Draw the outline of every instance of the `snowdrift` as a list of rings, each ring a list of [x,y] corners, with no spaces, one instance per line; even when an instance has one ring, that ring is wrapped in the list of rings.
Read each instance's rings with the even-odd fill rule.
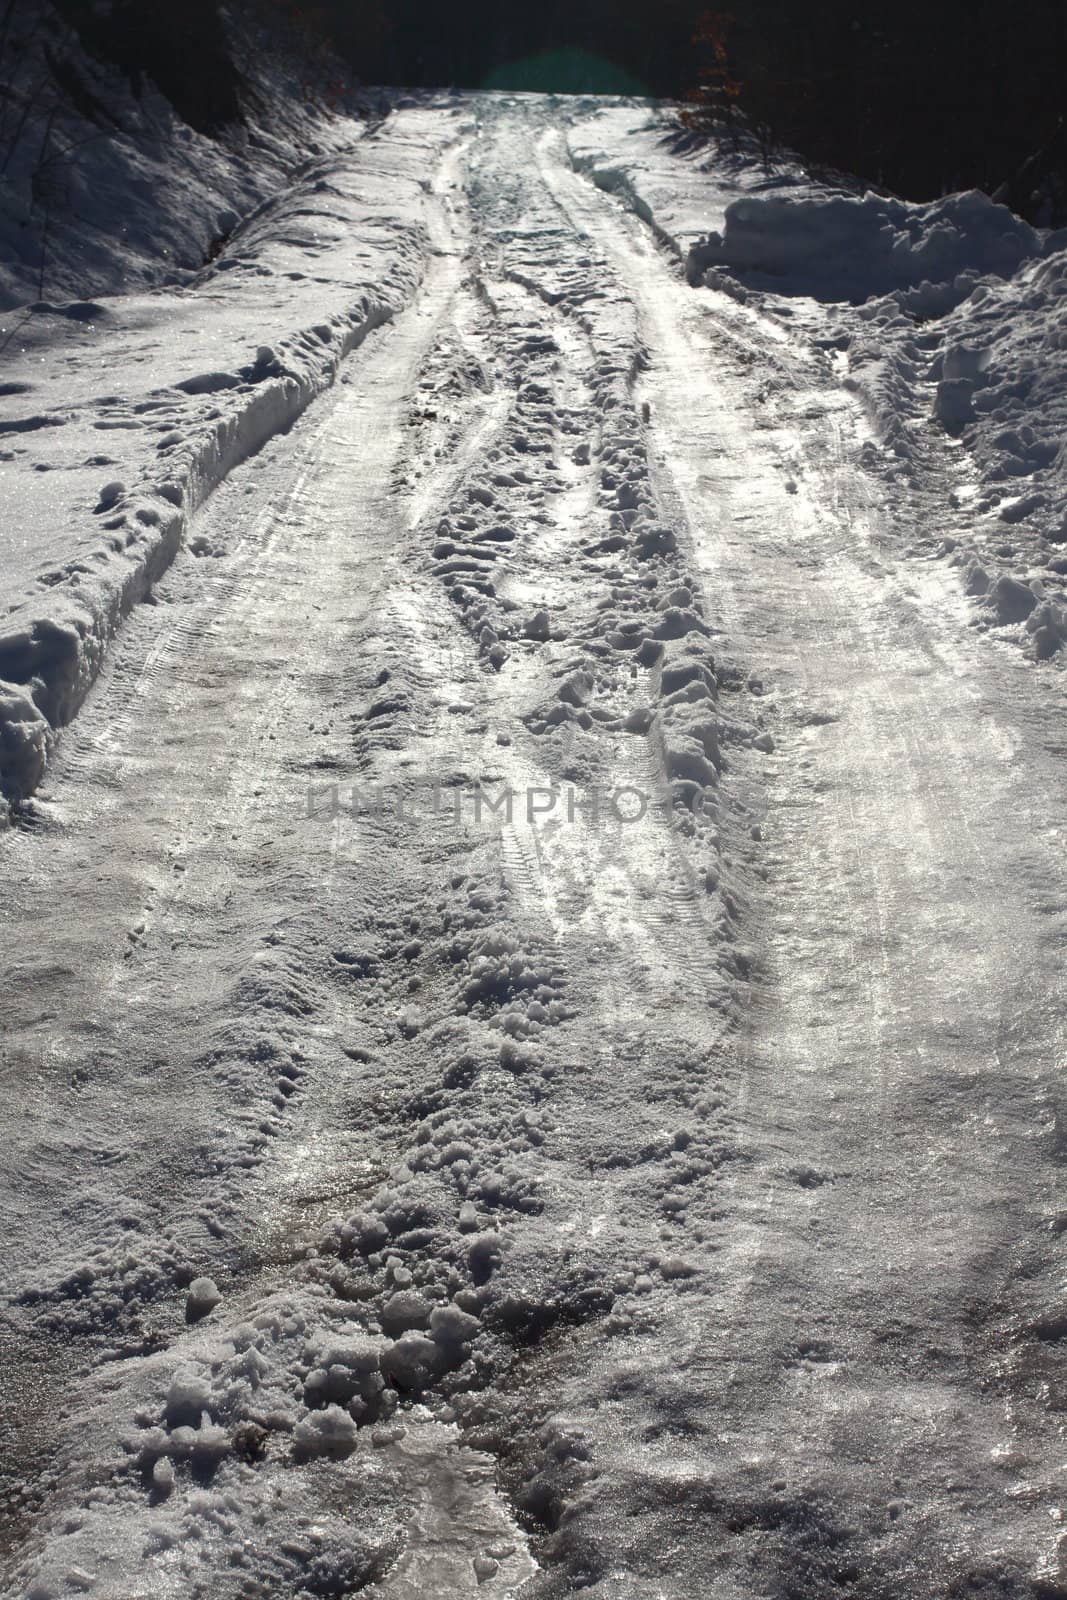
[[[727,205],[723,232],[713,232],[690,249],[686,271],[691,283],[707,282],[709,273],[731,273],[754,287],[821,299],[858,302],[922,284],[954,284],[961,299],[981,276],[1010,277],[1026,259],[1040,253],[1040,239],[1033,228],[979,191],[951,195],[928,205],[916,205],[876,195],[743,196]]]

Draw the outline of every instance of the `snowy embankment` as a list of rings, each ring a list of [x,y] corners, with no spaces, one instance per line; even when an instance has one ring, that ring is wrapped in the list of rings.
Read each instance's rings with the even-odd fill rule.
[[[766,170],[753,154],[694,146],[646,105],[584,110],[568,133],[572,159],[599,187],[619,195],[684,262],[689,282],[747,303],[816,351],[863,406],[873,436],[865,449],[865,464],[881,478],[915,552],[950,561],[974,605],[973,625],[1018,642],[1038,661],[1055,657],[1067,641],[1067,455],[1062,445],[1067,386],[1067,240],[1063,232],[1042,234],[979,192],[956,194],[928,204],[911,204],[811,178],[785,159]]]
[[[117,626],[174,558],[197,507],[232,467],[289,424],[332,379],[345,355],[411,297],[420,278],[428,245],[421,210],[428,179],[458,125],[451,114],[401,109],[373,134],[350,122],[351,148],[323,157],[277,200],[260,208],[213,263],[184,288],[91,301],[45,302],[11,316],[2,333],[10,334],[0,406],[0,474],[5,510],[0,529],[0,556],[5,578],[0,627],[0,795],[17,802],[40,782],[57,730],[72,718],[96,676]]]
[[[209,133],[190,125],[143,70],[135,87],[127,71],[94,55],[48,0],[14,0],[7,8],[2,68],[12,99],[26,117],[16,132],[0,129],[0,311],[24,307],[42,299],[68,301],[190,282],[266,206],[324,156],[347,149],[364,129],[358,118],[381,114],[376,99],[324,90],[327,73],[344,80],[341,64],[303,59],[304,40],[287,34],[279,14],[274,17],[274,33],[237,5],[225,12],[225,46],[239,90],[240,116]],[[201,62],[203,76],[219,68],[218,60]]]

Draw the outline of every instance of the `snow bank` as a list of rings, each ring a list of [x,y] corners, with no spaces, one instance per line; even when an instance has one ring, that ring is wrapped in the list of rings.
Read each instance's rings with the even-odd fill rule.
[[[1028,520],[1054,543],[1067,543],[1067,472],[1062,445],[1067,427],[1067,250],[1059,250],[1008,285],[981,285],[945,324],[942,343],[930,368],[936,385],[935,413],[946,428],[959,431],[978,466],[987,501],[998,506],[1000,520],[1013,526]]]
[[[894,498],[905,495],[916,550],[942,556],[958,569],[964,592],[973,604],[973,625],[1017,642],[1038,662],[1058,655],[1067,642],[1067,467],[1062,446],[1067,419],[1067,253],[1056,235],[1044,241],[1045,258],[1028,260],[1011,279],[991,275],[963,284],[966,292],[931,315],[930,296],[902,290],[862,306],[843,322],[840,338],[849,384],[862,400],[882,450],[872,450],[869,458]]]
[[[975,492],[957,496],[957,543],[949,558],[962,570],[966,588],[991,627],[1014,630],[1038,661],[1056,655],[1067,643],[1067,456],[1063,444],[1067,428],[1067,250],[1058,249],[1007,284],[981,284],[946,322],[929,370],[934,389],[934,420],[967,451]]]
[[[751,286],[827,300],[859,301],[924,284],[951,284],[962,299],[981,276],[1010,277],[1026,259],[1040,253],[1040,242],[1034,228],[976,190],[920,206],[876,195],[743,196],[726,206],[724,229],[693,245],[686,269],[691,282],[708,281],[708,273],[732,273]]]
[[[122,70],[94,58],[51,6],[38,0],[16,0],[9,25],[28,40],[24,52],[8,51],[7,67],[15,72],[13,92],[27,91],[31,107],[21,136],[6,144],[0,182],[0,310],[46,298],[63,301],[187,281],[257,208],[274,197],[315,158],[350,145],[363,129],[350,115],[333,115],[313,88],[321,73],[271,49],[271,40],[246,19],[227,17],[232,52],[246,85],[245,120],[211,138],[186,124],[147,76],[136,93]]]
[[[707,143],[681,131],[670,109],[647,102],[580,102],[573,107],[567,138],[572,164],[598,187],[619,196],[686,264],[690,283],[728,288],[730,280],[781,294],[806,294],[820,300],[858,301],[927,284],[953,286],[956,297],[923,310],[915,301],[916,314],[942,314],[984,275],[1008,277],[1043,248],[1037,232],[1008,209],[976,191],[952,195],[925,205],[864,192],[845,173],[813,178],[789,152],[766,161],[752,141]]]
[[[196,508],[233,467],[292,424],[363,338],[409,300],[419,281],[428,246],[426,178],[457,131],[452,114],[410,108],[345,154],[317,161],[298,185],[248,223],[217,261],[184,291],[69,304],[42,303],[8,325],[7,382],[0,395],[0,758],[0,796],[22,800],[39,784],[57,730],[72,718],[97,674],[115,630],[177,554]]]

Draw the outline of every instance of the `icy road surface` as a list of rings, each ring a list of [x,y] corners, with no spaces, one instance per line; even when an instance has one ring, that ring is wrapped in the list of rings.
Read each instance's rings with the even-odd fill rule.
[[[958,583],[920,560],[858,463],[866,429],[829,364],[751,305],[690,287],[645,224],[571,165],[565,113],[544,101],[482,100],[430,175],[430,256],[413,303],[367,339],[297,426],[233,473],[197,516],[188,548],[130,620],[21,824],[0,837],[5,1099],[4,1538],[12,1596],[310,1596],[780,1600],[1062,1596],[1067,1324],[1063,1282],[1065,741],[1061,682],[972,630]]]

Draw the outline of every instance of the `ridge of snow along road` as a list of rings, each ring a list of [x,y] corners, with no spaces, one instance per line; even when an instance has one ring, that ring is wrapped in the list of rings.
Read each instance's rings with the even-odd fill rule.
[[[233,467],[295,421],[369,332],[411,300],[431,246],[424,212],[429,180],[448,144],[460,136],[460,112],[413,107],[397,111],[352,148],[319,160],[289,192],[260,210],[191,286],[176,290],[36,306],[4,314],[0,335],[9,339],[0,396],[0,562],[4,576],[0,615],[0,822],[39,785],[58,731],[72,719],[96,678],[116,630],[175,558],[197,509]]]

